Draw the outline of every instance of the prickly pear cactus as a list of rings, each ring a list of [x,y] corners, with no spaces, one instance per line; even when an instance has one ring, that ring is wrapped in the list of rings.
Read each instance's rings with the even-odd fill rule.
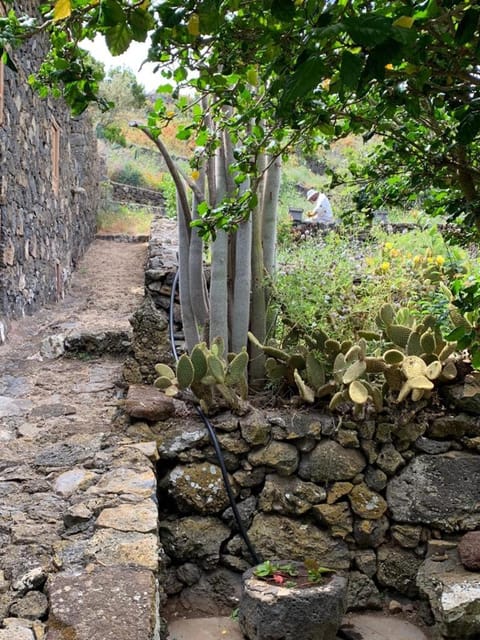
[[[190,389],[205,412],[210,413],[225,404],[235,413],[242,414],[248,410],[248,406],[245,401],[248,393],[247,374],[249,357],[246,348],[237,354],[231,354],[225,359],[223,355],[224,351],[223,341],[215,339],[210,350],[204,341],[196,345],[192,350],[191,354],[182,354],[177,363],[176,374],[169,366],[162,364],[156,365],[155,369],[159,375],[154,384],[167,395],[174,396],[180,392]]]

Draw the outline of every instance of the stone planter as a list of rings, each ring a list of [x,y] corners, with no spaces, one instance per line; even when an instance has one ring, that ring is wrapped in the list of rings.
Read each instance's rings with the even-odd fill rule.
[[[324,583],[303,587],[298,586],[289,588],[270,583],[254,576],[255,567],[244,574],[239,610],[239,622],[242,633],[250,640],[335,640],[345,611],[346,601],[347,581],[345,577],[336,574],[326,578]]]

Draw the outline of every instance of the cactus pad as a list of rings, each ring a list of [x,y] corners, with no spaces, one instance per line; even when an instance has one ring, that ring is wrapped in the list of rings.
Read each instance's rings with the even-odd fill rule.
[[[157,374],[161,377],[164,376],[168,378],[173,379],[175,378],[175,373],[172,369],[172,368],[165,364],[161,363],[155,365],[155,370]]]
[[[300,394],[301,398],[305,401],[311,404],[315,401],[315,396],[314,392],[304,381],[299,374],[297,368],[294,371],[294,379]]]
[[[368,391],[364,384],[361,381],[355,380],[349,386],[348,390],[349,396],[352,401],[357,404],[365,404],[368,399]]]
[[[435,360],[435,361],[428,365],[427,368],[426,372],[426,376],[429,380],[433,380],[437,379],[440,375],[442,371],[442,365],[440,361],[439,360]]]
[[[425,375],[427,367],[426,363],[420,358],[416,356],[407,356],[403,361],[401,369],[404,374],[408,379],[413,378],[419,376]]]
[[[421,347],[423,352],[431,354],[435,352],[436,345],[435,337],[433,333],[430,329],[421,335],[420,340]]]
[[[199,381],[206,375],[208,367],[207,364],[206,351],[207,351],[205,343],[201,343],[194,346],[190,355],[191,362],[194,368],[194,379],[197,383]]]
[[[239,383],[241,379],[245,377],[247,372],[247,368],[249,359],[248,354],[245,349],[234,357],[231,361],[228,366],[226,379],[228,383],[234,385]]]
[[[312,353],[308,353],[306,359],[306,365],[307,379],[310,385],[315,389],[322,387],[325,383],[325,367]]]
[[[159,376],[154,382],[154,386],[159,389],[164,390],[173,385],[175,381],[168,377],[164,376]]]
[[[380,309],[379,314],[381,320],[387,327],[395,322],[395,311],[393,306],[389,303],[384,303]]]
[[[387,335],[394,344],[404,348],[406,347],[409,339],[412,332],[412,329],[404,325],[396,324],[392,324],[387,327],[386,330]]]
[[[225,379],[225,370],[224,365],[221,359],[215,355],[208,355],[207,362],[208,366],[208,370],[211,375],[218,383],[224,383]]]
[[[390,349],[385,352],[383,357],[386,363],[390,365],[400,364],[404,360],[404,355],[401,351],[394,349]]]
[[[352,364],[348,367],[343,375],[342,382],[347,385],[352,383],[363,375],[366,371],[367,366],[364,360],[358,360]]]
[[[187,389],[191,385],[194,380],[195,374],[194,366],[190,358],[187,354],[182,354],[178,361],[177,366],[177,375],[178,385],[180,389]]]

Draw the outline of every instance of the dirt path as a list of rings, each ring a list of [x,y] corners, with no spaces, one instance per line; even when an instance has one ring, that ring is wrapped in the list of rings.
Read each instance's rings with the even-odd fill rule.
[[[53,357],[44,346],[74,334],[130,330],[128,319],[142,301],[146,245],[98,240],[92,244],[73,277],[71,289],[63,301],[30,317],[13,323],[6,343],[0,347],[0,639],[59,640],[70,635],[78,640],[131,640],[151,640],[155,631],[145,620],[145,610],[151,611],[156,599],[154,577],[158,563],[155,534],[157,517],[155,476],[148,456],[139,452],[127,433],[128,424],[117,419],[119,398],[123,397],[122,368],[124,356]],[[26,593],[19,591],[18,584],[33,568],[44,577]],[[75,588],[79,583],[87,598],[93,584],[89,611],[82,610]],[[26,624],[18,635],[5,628],[13,614]],[[131,593],[115,593],[116,584],[128,584]],[[122,523],[127,501],[132,519]],[[45,635],[45,619],[53,620]],[[136,589],[143,597],[135,599]]]

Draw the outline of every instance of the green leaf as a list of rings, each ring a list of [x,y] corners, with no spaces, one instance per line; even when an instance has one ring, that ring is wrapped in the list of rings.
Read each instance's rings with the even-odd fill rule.
[[[126,22],[126,15],[121,5],[115,0],[104,0],[100,5],[100,11],[98,23],[102,26],[115,28]]]
[[[461,119],[457,132],[457,140],[461,145],[466,145],[472,142],[476,137],[480,131],[480,111],[468,111],[466,115]]]
[[[439,8],[436,0],[429,0],[425,9],[417,12],[413,16],[415,20],[420,20],[434,18],[439,16],[441,12]]]
[[[294,18],[295,14],[295,3],[291,0],[273,0],[272,4],[271,9],[272,16],[280,20],[287,22]]]
[[[12,70],[12,71],[17,72],[18,70],[12,59],[8,53],[9,52],[3,51],[2,55],[1,56],[1,62],[3,62],[6,66]]]
[[[152,17],[146,10],[137,7],[133,12],[129,13],[128,22],[133,35],[133,39],[140,42],[144,42],[147,36],[148,31],[154,27],[154,22]]]
[[[183,67],[179,67],[175,69],[174,74],[174,78],[176,82],[180,82],[184,81],[187,77],[187,72],[185,68]]]
[[[365,15],[354,18],[349,18],[344,21],[349,35],[355,43],[368,48],[381,44],[391,35],[391,21],[384,17],[379,15],[372,14],[370,15]]]
[[[480,348],[477,344],[475,347],[471,349],[471,362],[474,369],[480,369]]]
[[[324,67],[320,58],[315,55],[311,57],[301,64],[287,81],[285,90],[281,100],[283,106],[287,107],[298,98],[303,96],[317,87],[323,78],[324,74]]]
[[[472,40],[478,25],[480,13],[478,9],[471,7],[465,11],[465,13],[457,28],[455,35],[455,42],[460,45],[463,45]]]
[[[345,50],[342,55],[340,74],[341,81],[344,87],[354,90],[357,88],[363,66],[363,61],[359,55],[352,54],[349,50]]]
[[[109,50],[112,55],[119,55],[127,50],[133,38],[131,31],[127,24],[123,22],[107,30],[105,36],[106,42]]]

